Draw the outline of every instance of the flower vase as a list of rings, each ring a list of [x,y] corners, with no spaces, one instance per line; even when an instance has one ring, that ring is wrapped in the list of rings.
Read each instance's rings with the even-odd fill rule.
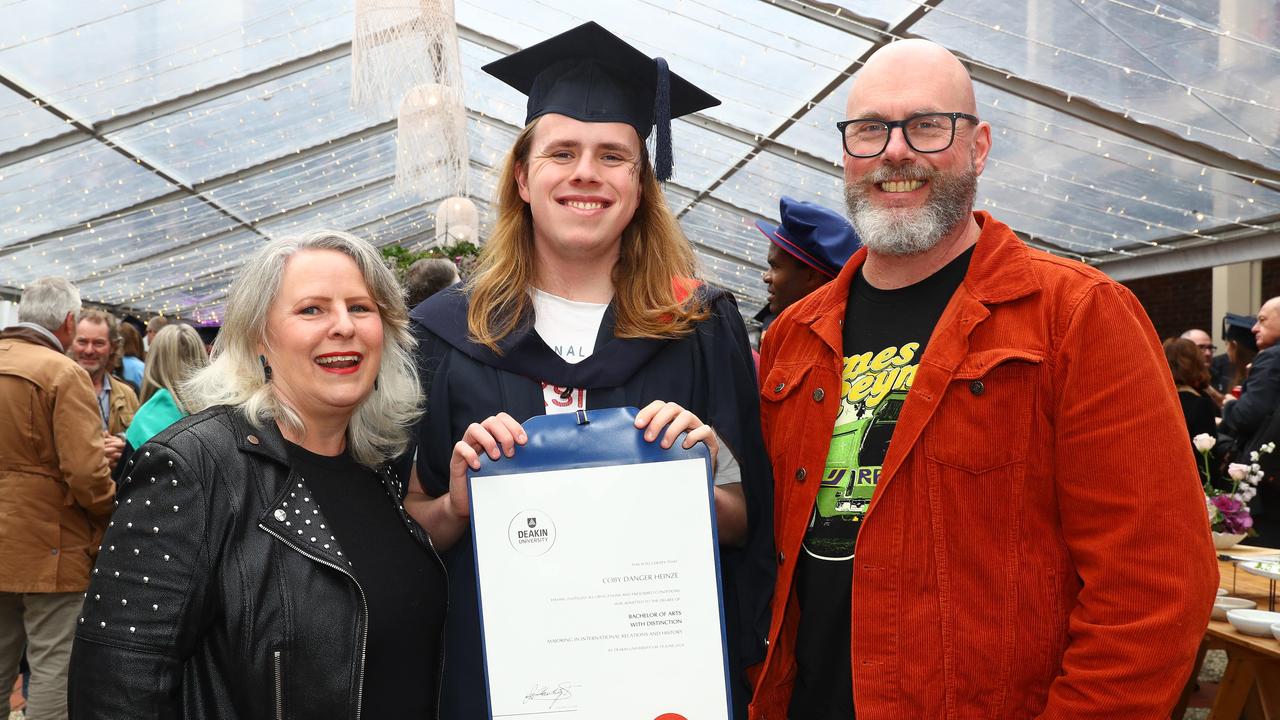
[[[1226,550],[1234,546],[1244,539],[1247,535],[1244,533],[1223,533],[1214,531],[1212,534],[1215,549],[1220,550]]]

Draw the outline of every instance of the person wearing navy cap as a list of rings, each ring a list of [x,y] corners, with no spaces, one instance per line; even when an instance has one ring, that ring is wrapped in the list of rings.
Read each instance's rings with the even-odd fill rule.
[[[497,218],[472,279],[428,298],[412,312],[427,403],[416,430],[418,451],[405,505],[441,548],[451,578],[441,718],[487,718],[485,679],[465,471],[479,468],[479,451],[495,459],[517,455],[527,438],[519,423],[535,415],[626,406],[642,408],[636,422],[650,440],[668,448],[686,430],[685,447],[702,440],[711,448],[715,470],[715,497],[735,717],[745,718],[751,691],[744,669],[763,660],[773,573],[771,470],[763,449],[755,374],[743,321],[732,295],[697,281],[694,251],[665,202],[660,183],[672,174],[671,120],[720,102],[669,70],[662,58],[650,58],[595,23],[587,23],[483,67],[488,72],[528,96],[526,124],[503,163],[494,205]],[[654,134],[652,157],[644,141]]]
[[[774,318],[789,306],[836,277],[844,265],[861,244],[856,231],[842,215],[819,205],[783,196],[780,201],[780,224],[776,225],[757,220],[756,226],[771,242],[767,258],[769,268],[761,278],[768,288],[768,311]]]

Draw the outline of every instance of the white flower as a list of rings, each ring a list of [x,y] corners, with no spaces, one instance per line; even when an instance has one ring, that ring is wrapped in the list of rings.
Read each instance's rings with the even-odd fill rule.
[[[1250,451],[1250,458],[1251,462],[1257,464],[1260,458],[1258,451]]]
[[[1216,443],[1216,439],[1208,434],[1202,433],[1193,437],[1193,443],[1198,452],[1206,452],[1212,449]]]
[[[1228,467],[1228,473],[1232,480],[1239,482],[1247,479],[1250,474],[1251,466],[1238,463],[1231,463]]]
[[[1273,452],[1275,448],[1275,442],[1269,442],[1260,447],[1264,452],[1269,453]]]
[[[1257,489],[1251,485],[1242,485],[1239,492],[1237,494],[1238,499],[1243,503],[1248,504],[1256,495]]]

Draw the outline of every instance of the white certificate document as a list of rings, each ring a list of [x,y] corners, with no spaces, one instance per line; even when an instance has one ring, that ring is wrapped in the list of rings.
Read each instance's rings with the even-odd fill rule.
[[[703,458],[604,467],[471,477],[472,514],[490,711],[493,718],[561,716],[607,720],[724,720],[731,717],[711,487]]]

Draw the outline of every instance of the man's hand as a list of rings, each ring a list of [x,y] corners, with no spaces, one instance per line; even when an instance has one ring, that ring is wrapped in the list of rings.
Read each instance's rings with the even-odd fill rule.
[[[116,466],[122,454],[125,444],[125,440],[120,436],[111,434],[104,432],[104,452],[110,469],[114,472]]]

